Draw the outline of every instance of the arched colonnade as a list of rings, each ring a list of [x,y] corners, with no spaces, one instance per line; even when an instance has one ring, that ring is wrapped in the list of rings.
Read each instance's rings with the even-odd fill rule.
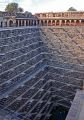
[[[28,26],[84,26],[84,20],[82,19],[83,20],[77,19],[76,20],[72,19],[73,20],[69,19],[65,20],[66,19],[59,20],[61,19],[37,19],[39,20],[35,19],[14,19],[16,20],[8,19],[10,20],[6,20],[1,23],[2,25],[2,27],[13,27]]]
[[[71,19],[73,20],[67,20],[69,19],[65,20],[64,19],[62,20],[58,20],[60,19],[56,20],[41,20],[39,21],[40,25],[47,26],[80,26],[84,25],[84,20],[77,20]]]

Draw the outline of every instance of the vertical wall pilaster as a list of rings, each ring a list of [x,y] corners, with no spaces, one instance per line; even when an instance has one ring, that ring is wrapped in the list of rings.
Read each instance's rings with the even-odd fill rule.
[[[48,21],[47,19],[47,27],[48,25],[49,19]]]

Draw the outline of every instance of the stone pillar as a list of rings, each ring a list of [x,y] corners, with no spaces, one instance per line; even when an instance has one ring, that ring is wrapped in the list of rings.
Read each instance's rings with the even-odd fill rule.
[[[9,27],[9,21],[5,20],[3,20],[2,23],[2,27]]]
[[[65,27],[66,25],[66,19],[65,21]]]
[[[36,27],[38,25],[38,21],[36,19]]]
[[[76,20],[74,20],[74,27],[76,24]]]
[[[5,21],[3,21],[2,24],[3,27],[5,27]],[[6,27],[9,27],[9,23],[8,26]]]
[[[31,20],[29,20],[29,26],[31,26]]]
[[[62,20],[59,20],[59,26],[61,26]]]
[[[47,25],[48,27],[48,22],[49,22],[47,19]]]
[[[24,26],[28,26],[26,24],[26,20],[24,20]]]
[[[30,19],[30,27],[32,23]]]
[[[43,20],[43,26],[45,26],[45,20]]]
[[[33,20],[31,20],[31,26],[33,26]]]
[[[79,20],[79,24],[81,27],[81,20]]]
[[[13,26],[16,27],[16,20],[13,21]]]
[[[0,28],[1,26],[1,20],[0,22]]]
[[[39,20],[39,25],[42,26],[41,24],[41,20]]]
[[[52,25],[52,19],[51,21],[51,27]]]
[[[19,20],[17,20],[17,27],[21,26],[19,24]]]
[[[19,20],[17,20],[17,25],[19,28]]]
[[[57,19],[56,21],[55,19],[55,27],[56,25]]]
[[[27,20],[27,24],[28,22],[27,26],[29,26],[29,20]]]
[[[23,26],[23,20],[21,20],[21,26]]]
[[[7,27],[9,27],[9,21],[7,21]],[[3,22],[2,24],[4,24]],[[4,21],[3,21],[4,22]]]
[[[71,27],[71,20],[69,20],[69,24]]]

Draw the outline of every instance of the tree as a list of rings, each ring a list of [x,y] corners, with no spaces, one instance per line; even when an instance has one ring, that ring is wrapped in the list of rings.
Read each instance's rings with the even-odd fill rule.
[[[27,11],[24,12],[25,14],[29,14],[29,12]]]
[[[10,3],[6,6],[5,11],[10,13],[14,13],[18,12],[18,3]]]
[[[25,10],[22,9],[24,8],[18,7],[18,3],[10,3],[6,6],[5,10],[6,12],[13,13],[17,13],[17,12],[21,13]]]
[[[23,8],[19,7],[18,10],[19,13],[22,13],[24,11]]]
[[[78,11],[73,7],[71,7],[67,10],[70,11]]]
[[[27,16],[25,17],[31,17],[32,15],[32,13],[27,11],[26,11],[23,13]]]

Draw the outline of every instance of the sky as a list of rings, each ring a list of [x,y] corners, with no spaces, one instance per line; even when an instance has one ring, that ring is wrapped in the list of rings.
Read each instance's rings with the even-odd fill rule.
[[[15,2],[19,4],[19,7],[21,7],[25,10],[23,11],[28,11],[33,13],[34,15],[34,13],[47,12],[56,12],[61,11],[59,12],[63,11],[67,11],[69,9],[67,8],[73,7],[77,9],[79,11],[84,11],[84,0],[0,0],[0,11],[3,11],[8,3],[13,2]]]

